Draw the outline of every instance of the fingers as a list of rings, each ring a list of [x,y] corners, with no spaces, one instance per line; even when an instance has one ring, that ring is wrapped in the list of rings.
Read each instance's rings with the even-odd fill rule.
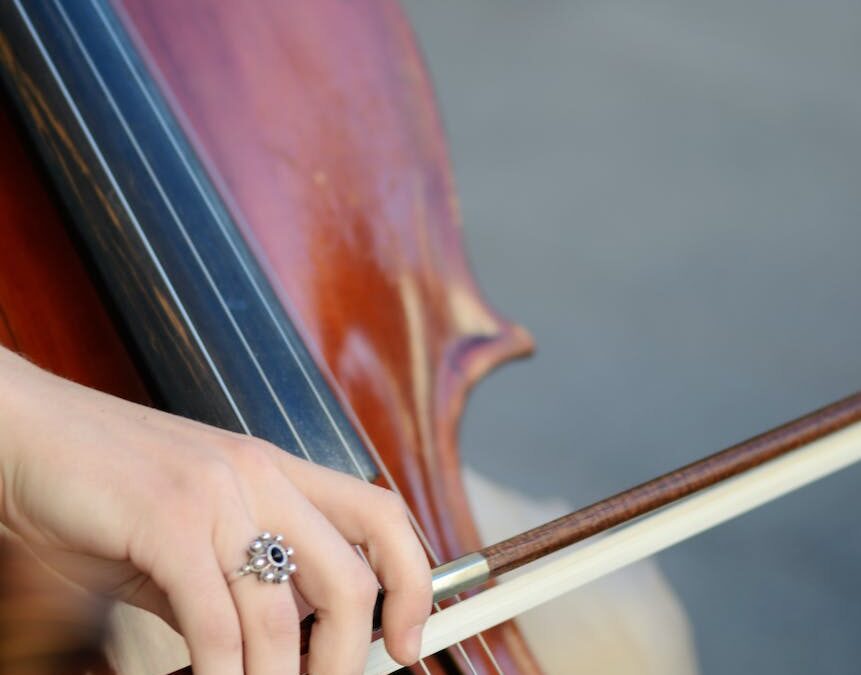
[[[271,470],[264,475],[258,475],[253,498],[255,513],[267,514],[272,528],[287,534],[287,542],[295,550],[293,558],[299,569],[290,579],[305,599],[316,608],[316,619],[311,637],[308,667],[310,673],[360,673],[366,660],[371,637],[373,608],[378,588],[374,575],[336,528],[270,463]]]
[[[242,476],[224,462],[198,466],[192,488],[170,509],[171,517],[165,518],[155,530],[167,533],[158,541],[150,541],[137,556],[143,567],[152,568],[152,578],[166,593],[181,631],[188,642],[195,674],[212,675],[253,675],[296,674],[299,670],[299,620],[290,584],[261,583],[254,575],[236,578],[235,574],[248,560],[248,546],[257,533],[257,512],[248,496],[252,490],[266,489],[257,484],[248,485]],[[269,474],[286,483],[272,466]],[[158,551],[155,556],[146,556],[149,551]]]
[[[319,511],[323,513],[348,541],[366,546],[369,561],[387,594],[383,608],[383,630],[386,648],[395,660],[406,665],[418,660],[422,629],[432,607],[431,575],[426,556],[408,518],[403,501],[393,493],[337,472],[299,460],[274,448],[279,466],[306,494]]]
[[[344,549],[334,546],[334,538],[328,563],[341,562],[314,571],[319,574],[311,581],[310,575],[296,581],[298,588],[316,607],[316,619],[311,635],[308,668],[310,673],[361,673],[366,660],[372,634],[372,614],[378,588],[376,581],[369,569],[344,542]]]
[[[150,612],[158,616],[177,632],[181,632],[181,629],[168,599],[164,592],[158,587],[151,578],[147,577],[142,585],[137,579],[136,586],[130,594],[119,589],[114,596],[122,601]]]
[[[187,541],[182,545],[195,552],[193,557],[177,556],[177,566],[156,582],[165,590],[180,629],[187,642],[196,675],[241,675],[243,671],[242,635],[238,616],[222,570],[216,561],[216,555],[209,541]]]
[[[261,476],[255,485],[244,485],[242,477],[237,475],[237,484],[240,494],[234,500],[223,500],[213,538],[223,575],[230,579],[229,588],[238,614],[244,649],[244,672],[248,675],[281,675],[299,672],[299,617],[290,584],[263,583],[253,574],[236,578],[235,572],[248,561],[248,546],[259,533],[256,529],[257,518],[277,521],[277,517],[259,516],[253,500],[248,496],[263,488],[260,482],[273,482]]]
[[[299,617],[290,584],[262,584],[255,578],[242,579],[233,581],[231,588],[241,623],[245,650],[245,672],[249,675],[280,675],[299,672]]]

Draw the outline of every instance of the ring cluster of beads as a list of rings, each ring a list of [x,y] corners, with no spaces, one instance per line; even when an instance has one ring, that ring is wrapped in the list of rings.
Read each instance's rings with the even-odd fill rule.
[[[279,534],[274,536],[268,532],[264,532],[250,543],[248,549],[249,559],[245,566],[240,570],[241,574],[256,574],[259,580],[266,583],[285,583],[298,567],[289,560],[294,551],[291,547],[283,545],[283,536]]]

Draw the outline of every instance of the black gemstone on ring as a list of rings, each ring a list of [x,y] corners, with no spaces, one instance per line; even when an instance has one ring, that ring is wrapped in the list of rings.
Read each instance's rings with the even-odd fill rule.
[[[282,566],[286,563],[287,557],[285,549],[281,546],[277,544],[271,544],[267,550],[267,554],[270,560],[274,565],[279,567]]]

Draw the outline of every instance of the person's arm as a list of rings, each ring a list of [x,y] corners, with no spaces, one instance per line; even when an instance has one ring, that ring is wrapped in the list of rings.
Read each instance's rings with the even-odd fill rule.
[[[312,606],[317,613],[308,665],[311,673],[361,673],[369,640],[378,579],[387,592],[383,621],[387,649],[404,665],[417,659],[421,630],[431,608],[430,571],[424,552],[410,525],[403,502],[393,493],[291,456],[261,440],[231,433],[109,396],[51,375],[0,347],[0,521],[19,536],[45,563],[87,588],[153,611],[179,630],[188,642],[195,672],[201,675],[285,673],[298,672],[298,616]],[[246,563],[248,545],[263,529],[284,534],[299,568],[286,584],[266,584],[249,575],[229,582],[226,577]],[[373,573],[350,545],[363,544]]]

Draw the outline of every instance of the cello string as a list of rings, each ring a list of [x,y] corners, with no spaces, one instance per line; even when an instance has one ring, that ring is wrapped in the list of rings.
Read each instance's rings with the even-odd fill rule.
[[[125,119],[116,102],[66,13],[60,4],[55,1],[55,5],[123,128],[176,224],[232,326],[285,421],[307,459],[313,461],[305,443],[261,367],[183,224]],[[282,338],[354,465],[359,475],[367,480],[355,456],[328,408],[299,358],[293,345],[276,319],[270,304],[261,291],[243,257],[238,251],[208,193],[204,189],[180,149],[173,133],[130,60],[125,49],[97,2],[91,1],[92,5],[111,36],[114,43],[169,139],[174,149],[196,186],[223,235]],[[410,511],[411,519],[426,548],[439,565],[439,559],[431,547],[414,514]],[[374,447],[375,459],[392,487],[400,492],[385,464]],[[483,637],[478,635],[480,643],[497,670],[501,672]],[[474,673],[474,668],[461,644],[457,643],[458,648]],[[127,211],[132,211],[126,201]]]
[[[26,11],[18,0],[12,0],[46,63],[72,113],[91,146],[102,168],[129,216],[133,226],[167,290],[201,351],[238,420],[246,433],[250,433],[249,428],[198,332],[187,312],[141,226],[127,201],[78,108],[71,96]]]
[[[148,89],[140,77],[125,48],[97,1],[91,0],[91,4],[98,14],[139,88],[156,115],[175,152],[193,182],[231,250],[244,272],[256,294],[307,383],[345,450],[358,474],[362,476],[363,472],[340,427],[337,423],[298,355],[293,344],[286,334],[273,309],[261,289],[253,272],[248,268],[243,255],[239,252],[229,231],[230,225],[224,221],[224,213],[216,207],[208,192],[201,183],[195,170],[191,167],[185,154],[180,147],[173,128],[165,119],[159,106],[154,102]],[[375,450],[375,462],[379,465],[384,464]],[[362,430],[362,439],[367,445],[371,445],[367,436]],[[393,483],[388,474],[387,481]],[[435,557],[435,564],[439,564],[439,560]],[[178,110],[180,106],[173,106]],[[233,210],[238,213],[238,209]]]
[[[264,385],[306,458],[310,461],[311,456],[292,419],[287,413],[239,325],[206,266],[167,194],[151,166],[133,132],[87,50],[80,37],[62,6],[55,1],[55,6],[63,19],[82,55],[97,81],[122,128],[135,150],[144,167],[194,258],[229,322],[258,373]]]

